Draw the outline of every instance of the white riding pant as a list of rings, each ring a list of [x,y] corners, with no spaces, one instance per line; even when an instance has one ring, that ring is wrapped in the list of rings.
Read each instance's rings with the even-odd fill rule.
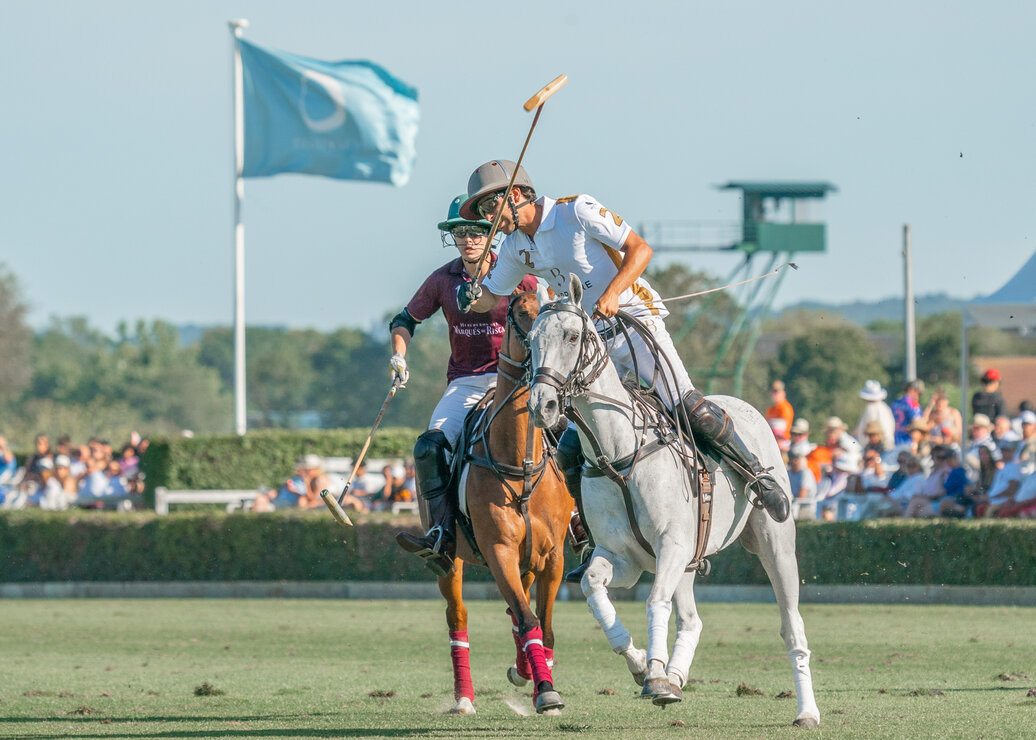
[[[607,342],[610,357],[619,372],[620,377],[632,375],[636,371],[643,382],[650,385],[652,389],[670,408],[674,408],[675,402],[695,388],[678,354],[662,318],[651,317],[642,320],[651,332],[662,353],[664,359],[659,363],[659,377],[655,379],[655,363],[654,358],[645,340],[636,332],[629,330],[630,342],[621,332]],[[679,398],[673,399],[671,391],[675,389]]]
[[[433,412],[428,426],[429,430],[440,430],[446,437],[452,448],[456,445],[461,433],[467,411],[478,403],[488,390],[495,387],[497,377],[496,372],[480,375],[457,378],[451,382]]]

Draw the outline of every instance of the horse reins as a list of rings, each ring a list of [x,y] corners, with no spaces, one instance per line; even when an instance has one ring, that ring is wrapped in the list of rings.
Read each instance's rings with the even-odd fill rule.
[[[620,488],[631,531],[640,546],[654,559],[655,553],[637,523],[628,481],[638,462],[663,449],[669,448],[683,467],[699,497],[698,531],[695,553],[686,570],[707,573],[710,567],[704,557],[711,529],[712,511],[712,482],[705,466],[699,464],[697,447],[684,409],[679,401],[674,402],[672,417],[675,430],[665,424],[666,414],[649,401],[646,393],[626,387],[630,404],[588,390],[607,365],[608,357],[603,338],[590,339],[589,319],[584,311],[573,303],[559,301],[544,305],[539,315],[551,312],[568,312],[579,316],[583,323],[577,362],[568,377],[549,367],[540,367],[532,380],[554,388],[566,416],[572,420],[583,434],[594,453],[594,463],[583,468],[586,477],[605,476]],[[580,395],[629,411],[635,428],[639,410],[645,432],[650,421],[655,421],[656,437],[644,444],[640,436],[632,453],[611,461],[604,452],[602,444],[583,416],[570,402],[572,397]],[[679,393],[669,387],[665,373],[659,373],[660,360],[668,361],[647,326],[632,316],[620,310],[613,325],[606,330],[609,339],[622,334],[628,345],[638,380],[640,376],[635,353],[632,348],[629,326],[644,340],[655,361],[653,380],[661,379],[672,398],[679,399]],[[688,442],[690,453],[676,442],[682,438]]]
[[[528,505],[530,499],[546,473],[548,461],[556,470],[556,464],[549,449],[545,444],[545,453],[537,464],[533,448],[535,428],[531,421],[527,424],[525,456],[520,467],[493,460],[490,450],[490,433],[492,424],[502,408],[514,399],[520,389],[529,387],[531,357],[527,350],[524,361],[516,361],[501,350],[497,358],[505,364],[522,372],[518,377],[505,370],[498,362],[498,373],[512,381],[515,385],[508,394],[501,399],[495,400],[492,412],[483,416],[466,456],[466,461],[489,470],[508,491],[517,505],[525,523],[526,533],[526,549],[519,568],[522,574],[528,573],[531,568],[532,540],[532,528]],[[508,329],[514,331],[522,345],[528,350],[528,335],[519,325],[514,316],[514,304],[520,294],[511,299],[508,307],[506,323]],[[469,451],[477,442],[482,442],[486,454],[483,458],[476,456]],[[520,479],[522,483],[521,493],[517,492],[508,479]]]

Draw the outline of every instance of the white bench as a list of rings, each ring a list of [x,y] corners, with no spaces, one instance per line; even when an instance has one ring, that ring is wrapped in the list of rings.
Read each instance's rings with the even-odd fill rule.
[[[408,511],[416,514],[419,513],[419,505],[417,501],[398,501],[391,504],[391,513],[394,515],[398,514],[403,511]]]
[[[226,504],[226,509],[228,513],[238,509],[251,508],[253,502],[260,492],[256,489],[244,490],[170,490],[164,487],[156,487],[155,492],[155,512],[160,515],[168,515],[170,504],[188,504],[192,503],[215,504]]]

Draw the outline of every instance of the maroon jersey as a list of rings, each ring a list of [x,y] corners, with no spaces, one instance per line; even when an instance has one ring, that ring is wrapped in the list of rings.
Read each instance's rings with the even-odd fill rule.
[[[406,306],[407,313],[416,321],[424,321],[441,308],[448,324],[451,355],[447,371],[447,381],[451,382],[457,378],[496,372],[498,355],[505,329],[507,306],[506,300],[492,311],[487,313],[461,312],[456,301],[458,286],[471,281],[459,257],[435,271],[428,277]],[[537,281],[533,276],[526,276],[518,286],[517,291],[536,291]],[[496,255],[491,252],[489,259],[495,263]]]

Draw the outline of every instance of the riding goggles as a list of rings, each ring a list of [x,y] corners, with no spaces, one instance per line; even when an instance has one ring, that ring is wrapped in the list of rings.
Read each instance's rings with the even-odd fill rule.
[[[467,225],[454,227],[449,231],[455,239],[460,238],[470,238],[485,237],[488,233],[488,229],[482,226],[474,225]]]
[[[502,192],[498,192],[490,195],[482,199],[476,206],[476,211],[484,218],[488,218],[489,214],[495,210],[497,202],[502,198]]]

